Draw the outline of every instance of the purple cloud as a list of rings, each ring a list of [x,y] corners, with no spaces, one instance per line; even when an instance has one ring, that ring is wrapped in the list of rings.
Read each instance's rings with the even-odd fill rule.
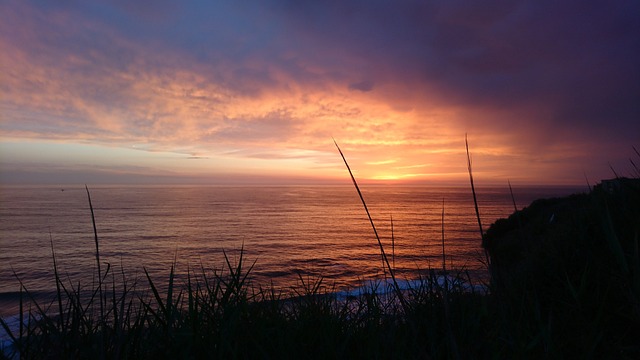
[[[348,88],[351,90],[355,90],[363,92],[368,92],[373,90],[374,86],[373,82],[366,80],[358,82],[349,84]]]

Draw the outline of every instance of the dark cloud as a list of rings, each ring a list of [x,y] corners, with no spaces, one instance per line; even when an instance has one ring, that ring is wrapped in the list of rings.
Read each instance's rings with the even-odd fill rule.
[[[508,1],[493,1],[472,3],[429,1],[383,2],[329,1],[320,3],[310,2],[283,2],[282,7],[290,26],[324,52],[344,54],[346,60],[344,72],[364,73],[388,82],[390,78],[413,87],[406,91],[419,91],[421,87],[435,88],[442,101],[465,106],[496,107],[528,110],[532,108],[541,109],[535,121],[558,125],[593,127],[595,132],[609,131],[612,121],[639,133],[640,99],[640,3],[627,1],[602,2]],[[529,116],[508,121],[534,121]]]
[[[368,92],[373,90],[374,86],[373,82],[366,80],[358,82],[349,84],[348,88],[351,90],[357,90],[363,92]]]

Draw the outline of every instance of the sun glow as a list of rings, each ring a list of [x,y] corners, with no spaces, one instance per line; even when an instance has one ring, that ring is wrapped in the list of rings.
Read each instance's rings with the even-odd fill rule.
[[[371,178],[371,180],[399,180],[403,178],[404,177],[400,175],[390,174],[384,174],[382,175],[376,175]]]

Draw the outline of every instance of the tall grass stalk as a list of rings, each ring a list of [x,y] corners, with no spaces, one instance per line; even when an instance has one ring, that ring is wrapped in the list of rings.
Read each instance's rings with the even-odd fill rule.
[[[55,254],[52,234],[50,229],[49,231],[50,243],[55,277],[56,291],[59,313],[59,321],[61,325],[64,324],[64,313],[62,304],[61,282],[59,276]]]
[[[446,272],[446,262],[445,241],[445,229],[444,225],[445,209],[445,200],[443,197],[442,203],[441,224],[441,232],[442,254],[442,264],[443,274],[445,274],[445,288],[446,286],[447,279]]]
[[[393,217],[394,216],[390,215],[391,234],[392,252],[392,263],[394,271],[395,271],[396,267],[395,266],[395,245],[394,226]]]
[[[585,172],[584,174],[583,172],[586,183],[588,191],[589,192],[593,191],[592,190],[592,185],[591,187],[590,182]]]
[[[448,338],[454,359],[460,359],[460,357],[456,339],[452,327],[449,303],[449,276],[446,269],[445,233],[444,219],[445,217],[445,201],[443,197],[442,203],[441,226],[442,259],[442,265],[444,281],[443,296],[443,307],[445,323]]]
[[[468,170],[473,198],[475,211],[479,229],[481,239],[484,250],[485,255],[485,259],[487,266],[490,266],[490,258],[486,246],[485,238],[481,219],[479,211],[472,170],[472,164],[467,135],[465,133],[465,141],[467,160]]]
[[[614,168],[611,163],[608,163],[609,167],[613,174],[616,179],[619,179],[620,177]]]
[[[334,138],[334,143],[340,154],[346,166],[351,178],[360,198],[373,230],[376,238],[384,261],[390,273],[396,294],[401,303],[402,307],[406,310],[408,310],[408,305],[397,282],[394,272],[389,262],[387,257],[382,243],[370,213],[360,189],[355,178],[345,157],[343,153]]]
[[[632,177],[639,178],[640,178],[640,166],[633,161],[633,159],[629,158],[629,160],[632,165],[632,166],[634,173]],[[632,146],[633,149],[640,161],[640,152],[634,147],[636,146]]]
[[[508,179],[508,184],[511,198],[514,210],[514,214],[516,215],[518,223],[518,227],[521,228],[522,228],[522,226],[521,217],[516,204],[515,198],[511,184],[509,180]]]
[[[99,243],[97,230],[94,211],[92,204],[91,197],[89,190],[87,185],[85,185],[91,216],[95,245],[96,250],[95,254],[97,266],[98,276],[98,288],[100,303],[100,311],[101,319],[104,319],[104,306],[102,286],[103,281],[102,276],[100,258]]]

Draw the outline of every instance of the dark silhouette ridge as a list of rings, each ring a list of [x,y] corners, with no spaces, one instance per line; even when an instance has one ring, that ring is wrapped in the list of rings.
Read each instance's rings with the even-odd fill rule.
[[[493,290],[497,296],[530,303],[531,315],[554,324],[554,331],[580,333],[586,322],[600,331],[597,348],[600,353],[639,356],[640,352],[636,342],[640,337],[640,258],[638,251],[640,228],[640,179],[617,178],[603,181],[590,192],[558,198],[536,200],[531,205],[513,213],[509,218],[496,221],[485,233],[485,245],[490,257]],[[576,346],[589,345],[577,336],[566,338]],[[623,354],[618,352],[625,347],[632,353]],[[512,310],[506,305],[506,313]]]

